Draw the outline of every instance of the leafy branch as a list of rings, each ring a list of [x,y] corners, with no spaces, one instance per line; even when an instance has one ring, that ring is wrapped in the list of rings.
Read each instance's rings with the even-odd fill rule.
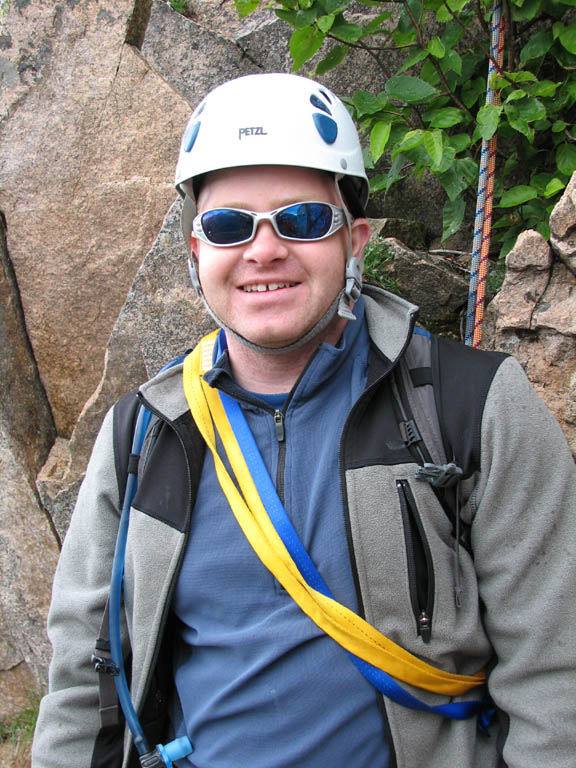
[[[372,191],[386,191],[408,175],[434,174],[445,191],[443,240],[460,229],[465,212],[465,196],[475,194],[481,145],[497,133],[499,150],[494,197],[494,241],[500,242],[502,254],[508,251],[521,230],[530,226],[549,238],[548,216],[576,168],[576,33],[573,0],[504,0],[506,69],[497,69],[490,77],[490,88],[499,94],[499,104],[486,104],[488,66],[491,53],[490,27],[491,0],[359,0],[367,10],[359,21],[351,0],[271,0],[277,15],[293,29],[289,45],[295,72],[314,59],[313,76],[320,77],[360,51],[375,61],[383,77],[371,92],[357,91],[346,100],[365,142]],[[260,0],[234,0],[241,17],[257,9]],[[382,54],[394,50],[395,71],[386,66]]]

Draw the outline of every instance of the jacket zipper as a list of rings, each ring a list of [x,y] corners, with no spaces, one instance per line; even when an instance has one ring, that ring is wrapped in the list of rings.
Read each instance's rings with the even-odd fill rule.
[[[285,440],[284,415],[283,411],[279,409],[276,409],[273,414],[274,423],[275,431],[276,438],[279,443],[283,443]]]
[[[351,569],[357,597],[358,613],[362,618],[366,618],[365,610],[361,590],[359,576],[354,557],[354,549],[350,518],[343,454],[343,446],[346,440],[348,431],[355,415],[360,407],[381,384],[394,368],[394,364],[392,364],[372,381],[356,401],[346,419],[342,432],[338,448],[338,460],[340,487],[343,506],[344,518]],[[378,704],[380,709],[389,750],[389,768],[397,768],[398,764],[394,740],[386,706],[386,700],[384,696],[378,696]],[[399,356],[403,354],[410,340],[416,319],[414,315],[411,320],[410,327],[406,342]],[[375,354],[372,350],[369,355]]]
[[[417,633],[422,639],[425,644],[431,641],[432,628],[434,593],[434,574],[429,546],[425,536],[421,520],[413,494],[408,481],[400,478],[396,483],[399,498],[405,537],[408,568],[408,576],[411,602],[416,624]]]
[[[282,410],[276,409],[273,414],[275,433],[278,444],[278,457],[276,483],[276,488],[279,498],[284,506],[285,476],[286,449],[285,428],[285,411],[287,402]]]

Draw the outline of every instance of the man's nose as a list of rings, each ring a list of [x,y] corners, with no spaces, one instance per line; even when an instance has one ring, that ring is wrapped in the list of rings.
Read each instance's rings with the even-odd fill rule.
[[[278,259],[285,259],[288,254],[288,246],[287,241],[277,235],[270,221],[260,221],[257,227],[255,236],[253,240],[247,244],[244,250],[243,257],[246,261],[255,261],[261,263],[268,263]]]

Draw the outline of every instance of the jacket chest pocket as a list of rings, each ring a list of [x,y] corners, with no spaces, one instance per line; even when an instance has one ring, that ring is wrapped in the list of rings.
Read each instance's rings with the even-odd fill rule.
[[[424,643],[429,643],[432,635],[434,607],[434,568],[429,544],[426,538],[419,511],[409,482],[405,479],[397,479],[396,485],[400,506],[406,551],[410,600],[417,633]]]

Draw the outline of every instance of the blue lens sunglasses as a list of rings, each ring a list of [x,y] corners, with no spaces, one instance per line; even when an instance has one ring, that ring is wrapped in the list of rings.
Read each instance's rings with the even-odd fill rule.
[[[250,242],[255,236],[260,221],[269,221],[280,238],[298,241],[313,241],[325,239],[341,228],[345,222],[344,210],[327,202],[307,201],[292,204],[267,212],[257,212],[234,208],[218,208],[209,210],[196,216],[193,222],[193,236],[213,246],[222,247],[234,246]]]

